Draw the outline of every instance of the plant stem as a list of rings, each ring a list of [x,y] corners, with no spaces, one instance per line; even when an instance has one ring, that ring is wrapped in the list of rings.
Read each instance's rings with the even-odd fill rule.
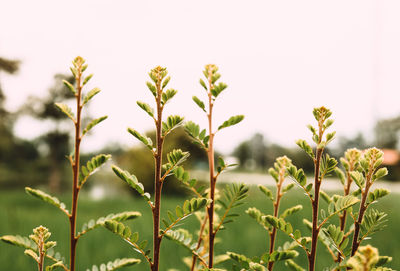
[[[214,232],[214,207],[216,179],[214,173],[214,148],[213,143],[214,139],[214,135],[212,131],[212,120],[213,104],[211,91],[213,87],[212,80],[212,72],[210,69],[208,78],[209,84],[209,88],[210,92],[208,93],[209,103],[208,121],[209,129],[209,145],[207,150],[209,166],[210,182],[210,196],[211,202],[207,210],[209,219],[209,264],[209,268],[213,268],[214,249],[214,245],[216,232]]]
[[[362,191],[362,197],[360,205],[358,218],[354,225],[354,232],[352,245],[352,249],[351,256],[354,256],[360,244],[358,240],[358,238],[360,230],[360,226],[362,222],[365,212],[367,208],[366,202],[368,195],[369,190],[372,184],[371,181],[372,172],[371,169],[369,174],[368,174],[364,191]]]
[[[73,172],[72,197],[72,209],[71,213],[69,217],[70,225],[70,270],[75,271],[75,267],[76,247],[78,240],[76,236],[76,224],[77,210],[79,189],[78,184],[79,171],[80,157],[80,146],[81,138],[80,134],[81,124],[81,112],[82,108],[81,103],[82,88],[81,83],[81,67],[79,67],[78,72],[76,77],[77,83],[77,92],[75,95],[77,102],[77,116],[75,124],[75,149],[73,165],[72,164]]]
[[[202,222],[199,234],[199,238],[197,243],[196,250],[199,249],[203,240],[202,236],[205,229],[205,227],[207,223],[208,218],[207,215],[206,215],[203,222]],[[195,269],[197,258],[196,254],[195,256],[194,254],[192,257],[192,263],[190,271],[194,271]]]
[[[278,218],[279,208],[280,203],[282,196],[281,190],[283,182],[285,178],[285,170],[286,169],[282,168],[279,173],[279,182],[277,183],[276,200],[273,204],[274,204],[274,217]],[[274,250],[277,228],[275,227],[274,226],[272,232],[269,233],[270,239],[269,254],[272,254]],[[273,270],[274,263],[276,263],[274,261],[270,261],[269,263],[268,261],[268,270],[271,271]]]
[[[157,85],[156,83],[157,91],[157,95],[156,99],[157,107],[156,135],[157,149],[155,155],[155,201],[154,205],[152,209],[153,219],[153,262],[151,265],[151,271],[159,271],[160,248],[162,237],[160,234],[160,217],[161,199],[162,183],[161,178],[162,156],[163,145],[162,124],[162,115],[163,107],[161,101],[162,90],[160,85],[161,81],[161,77],[160,76]]]
[[[323,127],[325,119],[322,115],[318,122],[318,145],[317,143],[316,157],[314,160],[315,173],[314,176],[314,199],[312,199],[312,231],[311,250],[308,255],[309,267],[309,271],[315,271],[315,264],[317,248],[318,238],[320,228],[318,224],[319,200],[320,192],[320,188],[322,180],[322,177],[320,177],[320,168],[321,158],[325,147],[320,147],[318,146],[322,141],[322,137],[324,133],[325,129]]]
[[[43,251],[44,241],[42,240],[40,240],[38,246],[38,253],[39,257],[38,268],[39,271],[43,271],[44,263],[45,252]]]
[[[345,186],[344,187],[344,196],[350,195],[349,194],[352,181],[350,174],[350,172],[354,170],[354,163],[350,163],[349,165],[349,169],[350,170],[346,171],[346,175],[347,181]],[[344,232],[346,224],[347,210],[344,210],[342,215],[339,217],[340,221],[340,228],[342,232]],[[338,252],[336,260],[336,262],[340,263],[342,260],[341,254],[342,253]],[[345,238],[343,238],[343,240],[341,243],[341,244],[344,242]]]

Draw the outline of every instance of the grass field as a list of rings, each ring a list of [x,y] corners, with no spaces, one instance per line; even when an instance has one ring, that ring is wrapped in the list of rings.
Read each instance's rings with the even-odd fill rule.
[[[29,196],[22,192],[10,191],[2,191],[0,195],[0,235],[12,234],[29,235],[34,227],[41,225],[48,227],[53,234],[51,240],[56,240],[58,244],[56,249],[68,258],[68,227],[67,218],[55,208]],[[258,192],[256,188],[252,186],[251,196],[246,200],[246,204],[236,210],[240,215],[235,223],[227,224],[226,230],[220,232],[219,236],[221,240],[216,246],[217,254],[222,254],[227,251],[232,251],[245,254],[249,256],[259,256],[265,252],[267,243],[267,236],[264,230],[243,212],[249,207],[254,206],[266,212],[271,210],[270,203]],[[142,264],[123,270],[148,270],[147,263],[125,243],[115,235],[104,229],[100,228],[89,233],[79,240],[77,262],[78,270],[85,270],[93,264],[99,264],[116,258],[135,257],[142,259]],[[143,216],[128,223],[132,229],[141,233],[141,238],[151,240],[151,215],[144,201],[133,197],[124,197],[99,201],[94,201],[82,194],[79,202],[78,223],[78,230],[84,222],[114,212],[132,210],[141,212]],[[379,232],[370,240],[371,244],[379,248],[380,254],[394,257],[390,267],[400,270],[400,213],[397,209],[400,205],[400,194],[391,194],[374,207],[388,212],[388,225],[383,231]],[[33,260],[23,254],[23,249],[0,242],[0,270],[14,271],[27,270],[36,270]],[[180,270],[189,270],[182,262],[182,257],[189,256],[187,251],[169,240],[164,240],[162,244],[161,269],[163,271],[173,268]],[[282,207],[295,205],[300,203],[304,205],[305,209],[289,219],[292,223],[299,226],[304,235],[307,231],[301,223],[303,216],[310,217],[309,203],[299,191],[293,191],[285,196]],[[329,255],[325,252],[323,246],[319,243],[319,254],[317,260],[317,270],[322,270],[331,263]],[[162,214],[166,215],[166,210],[175,208],[176,204],[183,202],[184,198],[170,197],[164,197]],[[183,226],[190,229],[197,228],[197,220],[193,217],[189,217]],[[302,251],[297,261],[306,267],[306,258]],[[233,262],[228,262],[220,266],[230,270]],[[287,240],[283,234],[279,233],[278,241]],[[283,265],[277,265],[275,270],[287,270]],[[64,202],[69,203],[69,197],[60,197]]]

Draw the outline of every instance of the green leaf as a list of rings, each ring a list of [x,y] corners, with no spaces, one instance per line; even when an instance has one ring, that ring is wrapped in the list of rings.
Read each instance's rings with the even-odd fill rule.
[[[95,88],[91,90],[87,93],[87,94],[83,99],[83,101],[82,106],[83,106],[89,102],[92,98],[100,92],[100,89],[99,88]]]
[[[343,211],[344,210],[349,208],[354,205],[360,201],[359,199],[351,195],[346,195],[348,196],[339,196],[339,197],[336,202],[332,202],[328,204],[328,216],[326,220]]]
[[[351,171],[350,174],[351,177],[358,187],[361,189],[365,186],[365,181],[364,177],[362,173],[358,171]]]
[[[62,211],[66,214],[69,215],[69,211],[66,209],[66,205],[59,200],[58,198],[51,196],[48,194],[40,190],[29,188],[31,187],[26,187],[25,190],[27,193],[39,199],[52,205],[56,207]]]
[[[387,175],[388,173],[388,172],[387,168],[383,167],[385,168],[381,168],[377,170],[374,174],[372,180],[373,178],[373,182],[374,181],[383,177]]]
[[[154,118],[154,109],[148,104],[143,102],[137,101],[137,105],[142,109],[150,116],[153,118]]]
[[[232,183],[231,185],[227,185],[223,191],[222,192],[222,197],[216,201],[223,207],[221,208],[225,210],[223,217],[220,222],[220,226],[221,225],[231,222],[231,220],[227,220],[225,219],[230,211],[235,208],[243,204],[243,200],[248,196],[248,192],[249,188],[244,184]]]
[[[150,201],[150,196],[149,194],[144,192],[144,187],[142,183],[141,183],[137,180],[136,176],[132,175],[127,171],[123,170],[118,167],[114,165],[113,164],[112,169],[117,176],[122,180],[124,181],[139,193],[146,201]]]
[[[171,78],[170,76],[169,76],[165,78],[162,84],[162,89],[164,89],[167,85],[169,82]]]
[[[203,250],[203,246],[197,249],[197,244],[193,239],[192,235],[185,229],[179,229],[175,230],[170,230],[164,234],[166,238],[175,242],[189,251],[194,255],[195,255],[201,258],[202,257],[198,254]]]
[[[86,271],[111,271],[116,270],[120,268],[134,265],[139,264],[141,261],[139,259],[131,258],[124,258],[120,259],[117,259],[113,261],[111,261],[106,264],[104,264],[104,263],[98,266],[94,265],[90,268],[86,269]]]
[[[177,128],[183,124],[183,120],[184,118],[177,115],[172,115],[174,116],[168,116],[166,121],[164,122],[162,122],[162,133],[164,137],[174,129]]]
[[[208,89],[205,83],[201,78],[199,81],[202,87],[207,91],[208,91]]]
[[[0,237],[0,241],[1,240],[6,243],[21,247],[26,249],[30,249],[34,251],[37,251],[37,245],[32,241],[29,238],[17,235],[7,235]]]
[[[157,98],[157,92],[156,88],[152,83],[148,82],[146,82],[146,84],[149,89],[155,98],[156,96]]]
[[[176,213],[177,217],[175,218],[174,214],[170,211],[168,213],[169,218],[170,222],[164,219],[164,223],[166,228],[163,232],[164,234],[170,230],[179,222],[186,218],[190,215],[208,206],[211,201],[210,199],[204,198],[193,198],[190,200],[186,200],[183,205],[183,207],[182,207],[178,205],[176,208]]]
[[[75,94],[76,92],[76,90],[72,84],[65,80],[62,80],[63,84],[73,93]]]
[[[360,239],[362,240],[371,235],[383,229],[385,226],[384,224],[388,221],[386,220],[387,214],[374,209],[370,209],[364,216],[362,222],[360,226],[361,233],[362,235]]]
[[[162,93],[162,102],[160,102],[164,105],[171,99],[176,95],[177,91],[173,89],[170,89],[166,90],[166,91]]]
[[[314,153],[310,145],[304,140],[300,140],[302,139],[298,140],[297,139],[296,143],[299,147],[303,149],[310,157],[314,159],[315,157]]]
[[[377,188],[379,189],[375,189],[373,192],[369,192],[367,202],[368,205],[389,194],[390,192],[389,190],[382,188]]]
[[[271,226],[270,223],[266,223],[266,221],[261,217],[265,216],[265,214],[261,212],[261,211],[254,207],[250,207],[252,208],[248,208],[246,211],[247,214],[254,219],[262,226],[267,230],[269,231],[271,230]]]
[[[242,115],[235,115],[237,116],[233,116],[229,118],[229,119],[224,122],[223,123],[223,124],[218,127],[218,130],[222,130],[221,129],[229,127],[237,124],[243,120],[244,118],[244,116]]]
[[[91,121],[85,128],[82,132],[82,135],[85,135],[87,133],[94,127],[101,122],[108,118],[108,116],[105,116],[98,118]]]
[[[286,218],[286,217],[295,213],[303,209],[302,205],[298,205],[294,206],[285,210],[280,216],[280,218]]]
[[[81,186],[86,182],[88,178],[92,175],[103,165],[111,158],[111,155],[101,154],[99,154],[87,162],[86,166],[82,166],[81,169],[79,176],[79,186]]]
[[[287,260],[286,262],[285,260],[285,265],[293,271],[305,271],[305,269],[304,269],[293,261],[294,260]]]
[[[167,156],[167,160],[171,167],[176,167],[182,164],[189,156],[190,155],[189,152],[184,152],[180,149],[174,149],[174,150],[168,153]]]
[[[274,198],[271,190],[265,186],[261,185],[258,185],[259,190],[263,193],[272,201],[274,201]]]
[[[74,113],[73,113],[71,108],[67,105],[62,103],[55,103],[56,106],[69,118],[74,122],[76,122],[75,119]]]
[[[265,215],[267,216],[263,216],[262,219],[269,223],[272,226],[284,232],[289,235],[293,233],[293,229],[292,225],[288,222],[287,222],[282,218],[277,218],[271,215]]]
[[[153,144],[152,140],[148,137],[142,135],[137,131],[131,128],[128,128],[128,132],[131,134],[140,141],[148,148],[151,150],[153,150]]]
[[[92,220],[87,223],[84,223],[81,232],[77,235],[82,235],[98,227],[103,226],[105,222],[111,220],[119,222],[121,222],[137,218],[141,216],[141,213],[133,211],[125,211],[127,212],[123,212],[115,214],[110,214],[104,217],[99,217],[96,221]]]
[[[337,176],[342,184],[343,186],[346,182],[345,175],[343,171],[337,167],[336,166],[335,170],[334,170]]]
[[[221,92],[227,88],[227,85],[224,83],[221,82],[217,85],[213,85],[215,86],[211,89],[211,93],[216,99]]]
[[[86,85],[93,76],[93,74],[91,74],[86,77],[85,78],[83,81],[82,85],[84,85],[82,86]]]
[[[285,260],[292,259],[298,256],[299,254],[298,252],[294,250],[289,250],[291,251],[274,251],[274,252],[270,254],[269,260],[273,262]]]
[[[192,98],[195,103],[205,112],[206,112],[205,105],[198,97],[194,96]]]

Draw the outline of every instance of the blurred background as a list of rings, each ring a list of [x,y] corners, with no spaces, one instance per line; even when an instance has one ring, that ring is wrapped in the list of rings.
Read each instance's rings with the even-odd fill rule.
[[[399,146],[400,134],[400,49],[400,3],[396,1],[254,1],[117,1],[16,1],[4,1],[1,6],[0,29],[0,200],[0,234],[28,234],[38,223],[56,227],[54,235],[63,240],[63,225],[54,223],[52,210],[22,194],[25,186],[38,187],[69,200],[71,172],[66,156],[72,151],[72,124],[55,108],[54,103],[71,100],[70,92],[62,85],[62,80],[74,81],[68,70],[72,60],[77,55],[83,56],[89,65],[88,72],[95,74],[87,89],[98,86],[102,91],[90,104],[85,113],[86,120],[106,114],[110,117],[97,127],[83,143],[83,163],[96,153],[111,153],[114,163],[135,174],[148,190],[152,189],[153,161],[150,153],[125,131],[128,126],[154,137],[153,122],[135,105],[138,99],[152,104],[152,96],[145,85],[148,71],[156,65],[166,66],[172,78],[169,86],[178,90],[177,96],[167,107],[167,114],[180,114],[205,126],[206,118],[191,100],[191,96],[205,97],[199,82],[205,64],[214,63],[220,67],[221,80],[229,85],[215,105],[216,126],[232,115],[243,114],[247,117],[240,125],[222,132],[215,138],[218,154],[240,165],[224,178],[225,182],[238,181],[254,184],[272,182],[265,173],[279,155],[288,155],[298,167],[303,167],[310,175],[314,164],[293,142],[298,138],[310,139],[306,124],[313,124],[312,108],[324,105],[332,110],[335,121],[332,130],[337,131],[337,137],[327,152],[338,158],[347,148],[356,147],[362,149],[373,146],[384,149],[389,174],[383,185],[395,191],[385,203],[391,215],[389,228],[400,222],[400,217],[390,207],[398,203],[400,172]],[[88,182],[82,199],[87,205],[82,204],[82,216],[92,218],[103,215],[106,209],[115,212],[125,205],[134,210],[142,208],[134,196],[110,171],[107,166]],[[186,165],[198,179],[206,180],[207,156],[192,143],[181,129],[167,139],[166,151],[177,148],[190,151],[191,156]],[[246,254],[261,254],[264,245],[256,236],[257,224],[245,222],[255,227],[245,230],[253,233],[252,247],[232,241],[232,245]],[[172,205],[188,195],[176,180],[170,179],[164,190],[168,198],[166,205]],[[82,267],[112,259],[110,249],[105,254],[88,252]],[[13,248],[0,244],[0,263],[6,262]],[[8,265],[5,270],[24,270],[32,262],[20,256],[21,266]],[[396,249],[383,248],[386,254],[394,257],[400,249],[397,241]],[[248,204],[264,206],[265,202],[255,196]],[[183,268],[179,262],[164,263],[167,268]],[[219,251],[232,250],[231,244],[224,241]],[[146,217],[134,223],[145,231]],[[99,247],[94,238],[87,249]],[[340,189],[332,179],[330,190]],[[392,266],[400,268],[400,259],[395,259]],[[121,202],[115,199],[116,195],[125,195]],[[390,238],[390,232],[377,238]],[[118,241],[110,237],[111,243],[118,245]],[[293,197],[301,198],[301,194],[294,192]],[[232,230],[242,231],[240,224]]]

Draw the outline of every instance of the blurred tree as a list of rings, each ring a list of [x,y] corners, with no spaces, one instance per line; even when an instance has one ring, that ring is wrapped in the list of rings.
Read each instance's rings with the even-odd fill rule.
[[[9,112],[5,107],[6,97],[0,83],[0,185],[9,187],[22,186],[40,177],[36,175],[31,174],[37,164],[28,163],[38,158],[38,153],[33,143],[16,138],[13,133],[13,127],[18,114]],[[18,71],[20,64],[19,60],[11,60],[0,57],[0,73],[4,72],[8,74],[14,74]]]
[[[148,149],[142,145],[138,145],[128,151],[112,158],[117,162],[117,164],[135,175],[139,181],[143,183],[146,191],[153,191],[154,182],[153,184],[154,177],[154,160],[152,155]],[[168,135],[165,142],[163,152],[166,154],[174,149],[181,149],[184,151],[190,151],[190,158],[185,163],[185,168],[187,169],[191,167],[198,167],[196,168],[207,166],[207,157],[205,152],[197,145],[192,143],[191,137],[190,139],[184,130],[180,126],[175,132]],[[182,187],[179,182],[173,176],[169,176],[164,185],[165,192],[175,194],[183,192]],[[146,136],[150,137],[154,143],[155,131],[147,132]]]
[[[40,120],[47,120],[51,125],[50,129],[38,138],[36,140],[47,162],[48,175],[47,177],[49,188],[52,193],[56,193],[60,192],[61,184],[67,180],[68,174],[66,171],[67,159],[64,158],[69,154],[70,150],[69,146],[70,142],[70,129],[63,129],[64,122],[68,118],[53,104],[56,102],[63,101],[74,98],[74,94],[63,84],[63,79],[74,85],[74,80],[73,76],[59,74],[54,75],[54,82],[53,86],[49,88],[47,97],[42,98],[30,96],[27,102],[22,110],[24,113]]]
[[[295,165],[304,169],[307,173],[311,173],[313,170],[313,161],[299,148],[289,148],[276,144],[268,144],[262,134],[256,133],[251,138],[240,143],[234,150],[232,154],[235,157],[239,160],[239,168],[247,170],[253,170],[264,171],[270,167],[272,167],[276,158],[280,156],[286,155],[292,159]]]
[[[379,120],[375,126],[375,143],[378,148],[398,149],[398,145],[400,126],[400,116],[394,118]]]
[[[273,158],[269,159],[268,154],[268,147],[266,143],[262,134],[256,132],[250,139],[243,142],[238,145],[234,150],[232,154],[234,156],[238,159],[240,163],[240,167],[250,170],[258,169],[259,170],[265,168],[267,165]]]

